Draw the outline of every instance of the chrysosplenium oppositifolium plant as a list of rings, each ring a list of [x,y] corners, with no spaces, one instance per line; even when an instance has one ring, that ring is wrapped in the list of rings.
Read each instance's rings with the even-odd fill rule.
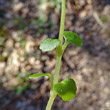
[[[50,97],[48,103],[46,107],[46,110],[51,110],[52,105],[54,100],[57,95],[59,95],[64,101],[68,101],[74,98],[76,94],[77,89],[76,84],[74,80],[70,78],[68,78],[60,82],[58,82],[59,78],[59,74],[61,65],[61,62],[62,56],[66,48],[69,44],[72,44],[78,46],[82,46],[83,44],[82,40],[76,33],[69,31],[64,31],[65,16],[65,12],[66,0],[62,0],[62,4],[61,21],[60,26],[59,39],[45,39],[40,45],[40,49],[45,52],[54,50],[55,48],[56,50],[56,63],[54,76],[53,76],[49,73],[40,73],[34,74],[29,76],[29,78],[32,78],[44,76],[48,76],[50,79],[51,86],[50,93]],[[63,42],[63,36],[65,40],[64,44]]]

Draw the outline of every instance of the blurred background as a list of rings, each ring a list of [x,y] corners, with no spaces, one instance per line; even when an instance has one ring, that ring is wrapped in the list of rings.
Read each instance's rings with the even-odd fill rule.
[[[33,73],[54,73],[55,61],[55,51],[45,53],[40,51],[39,46],[42,41],[47,38],[58,38],[59,31],[60,15],[61,7],[60,9],[61,0],[0,0],[0,110],[45,110],[46,105],[49,97],[49,88],[50,90],[49,79],[46,77],[42,77],[31,80],[28,79],[28,76]],[[74,78],[77,84],[78,89],[76,97],[72,100],[68,102],[63,102],[61,98],[57,97],[54,102],[52,110],[110,110],[110,0],[67,0],[67,2],[65,30],[75,31],[83,39],[84,45],[81,47],[77,47],[70,44],[67,48],[62,59],[62,64],[60,76],[60,81],[66,78]]]

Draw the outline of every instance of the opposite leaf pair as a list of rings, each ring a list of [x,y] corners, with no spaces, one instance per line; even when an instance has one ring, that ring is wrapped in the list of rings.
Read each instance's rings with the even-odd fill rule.
[[[70,31],[64,31],[64,34],[65,42],[69,43],[67,44],[71,43],[77,46],[82,46],[83,43],[81,38],[75,33]],[[41,43],[40,48],[41,50],[46,52],[47,51],[51,51],[60,45],[60,40],[58,39],[47,39],[45,40]]]
[[[76,94],[76,90],[77,90],[75,82],[73,79],[67,78],[69,79],[66,79],[61,82],[57,82],[57,83],[53,85],[53,90],[55,90],[60,97],[65,101],[68,101],[72,99],[72,97],[73,99]],[[50,73],[37,73],[39,74],[34,74],[29,76],[29,78],[33,78],[43,76],[48,76],[50,79],[50,81],[52,77]]]

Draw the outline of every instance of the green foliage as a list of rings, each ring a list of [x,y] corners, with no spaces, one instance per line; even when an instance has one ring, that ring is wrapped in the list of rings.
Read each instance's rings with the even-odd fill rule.
[[[60,69],[61,65],[61,59],[63,55],[64,51],[68,45],[70,43],[71,43],[77,46],[81,46],[83,45],[83,41],[82,40],[76,33],[69,31],[64,31],[65,16],[65,12],[66,0],[62,0],[62,4],[61,21],[60,26],[59,39],[47,39],[43,41],[40,45],[40,49],[45,52],[50,51],[51,51],[56,48],[56,60],[55,71],[54,76],[50,76],[52,75],[49,73],[41,73],[30,75],[29,78],[33,78],[42,76],[46,76],[50,77],[51,84],[50,97],[48,103],[46,107],[46,110],[51,110],[51,107],[55,98],[57,95],[58,94],[64,101],[68,101],[74,98],[76,94],[77,89],[76,84],[74,80],[70,78],[66,79],[61,82],[58,82],[59,78]],[[40,2],[49,2],[51,5],[56,6],[53,4],[58,2],[59,1],[54,1],[50,3],[50,0],[40,0]],[[63,45],[62,41],[63,43],[63,37],[65,38],[65,42]]]
[[[49,73],[36,73],[38,74],[33,74],[29,76],[30,79],[33,78],[44,76],[49,76],[47,77],[51,78],[51,74]]]
[[[64,31],[64,36],[66,41],[67,40],[68,43],[71,43],[77,46],[82,46],[83,45],[83,41],[82,40],[76,33],[69,31]]]
[[[53,80],[52,75],[49,73],[36,73],[38,74],[33,74],[29,76],[30,79],[43,76],[48,76],[50,78],[51,84],[51,88],[53,85],[53,81],[52,83]]]
[[[68,101],[75,97],[77,88],[76,87],[75,81],[74,80],[69,78],[70,79],[66,79],[61,82],[59,82],[54,85],[54,89],[58,94],[64,101]]]
[[[44,40],[40,45],[40,48],[41,50],[46,52],[47,51],[51,51],[57,47],[58,47],[59,43],[60,45],[60,40],[58,39],[48,39]]]

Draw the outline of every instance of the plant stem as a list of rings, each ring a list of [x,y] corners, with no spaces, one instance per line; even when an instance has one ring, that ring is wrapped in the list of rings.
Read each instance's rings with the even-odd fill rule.
[[[61,51],[62,51],[63,36],[64,32],[65,17],[65,12],[66,0],[62,0],[62,4],[61,19],[60,26],[59,39],[61,42],[60,46],[57,48],[59,50],[55,52],[57,52],[56,55],[57,55],[56,58],[56,62],[55,71],[53,79],[53,85],[58,82],[60,69],[61,65],[61,62],[62,54],[58,53]],[[54,88],[51,88],[50,95],[50,97],[47,105],[46,110],[51,110],[52,105],[55,98],[57,94],[53,89]]]
[[[58,82],[60,69],[61,65],[61,58],[62,56],[59,57],[58,55],[56,58],[56,63],[54,76],[53,83],[54,84]]]
[[[51,110],[52,105],[55,98],[57,94],[56,92],[51,90],[50,93],[50,97],[48,103],[46,107],[46,110]]]
[[[54,74],[53,85],[58,82],[58,79],[59,79],[60,66],[61,67],[61,58],[62,56],[61,56],[60,57],[58,56],[56,58],[55,74]],[[56,97],[57,93],[53,90],[53,88],[51,89],[51,91],[50,91],[50,97],[47,106],[46,106],[46,110],[51,110],[52,105],[55,98]],[[52,86],[53,87],[53,86]]]
[[[61,42],[61,46],[62,45],[63,39],[64,30],[65,18],[65,10],[66,4],[66,0],[62,0],[62,9],[61,16],[60,29],[59,38]]]
[[[66,0],[62,0],[62,6],[61,17],[60,28],[59,39],[61,42],[61,46],[60,44],[61,48],[62,49],[63,36],[64,32],[65,16],[65,10],[66,4]],[[61,65],[61,63],[62,53],[61,55],[56,57],[56,61],[55,72],[54,76],[53,83],[54,84],[58,82],[60,69]],[[63,50],[60,50],[60,47],[58,48],[60,52],[61,51]]]

